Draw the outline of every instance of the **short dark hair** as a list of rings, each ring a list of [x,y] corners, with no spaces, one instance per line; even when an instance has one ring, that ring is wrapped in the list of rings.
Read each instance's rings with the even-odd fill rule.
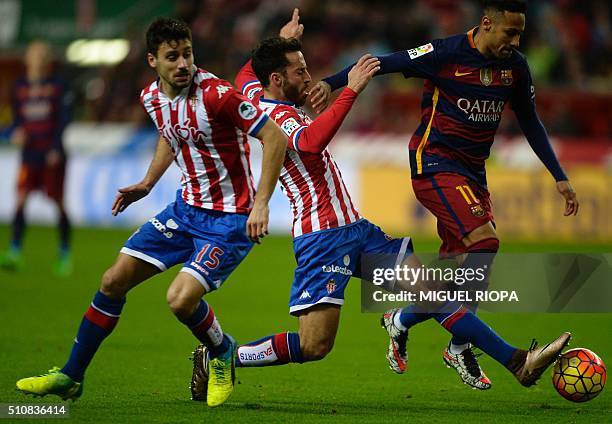
[[[511,12],[517,13],[521,13],[525,14],[527,10],[527,5],[526,0],[483,0],[483,10],[492,9],[502,12],[506,11]]]
[[[289,63],[285,55],[291,52],[300,51],[302,47],[300,40],[293,38],[288,39],[276,36],[268,38],[262,41],[252,53],[252,67],[258,79],[261,83],[263,87],[267,87],[270,83],[269,77],[272,72],[281,72]]]
[[[191,31],[185,22],[179,19],[172,18],[160,17],[151,23],[146,33],[146,41],[147,51],[155,56],[156,56],[160,45],[166,42],[183,40],[187,39],[191,41],[192,38]]]

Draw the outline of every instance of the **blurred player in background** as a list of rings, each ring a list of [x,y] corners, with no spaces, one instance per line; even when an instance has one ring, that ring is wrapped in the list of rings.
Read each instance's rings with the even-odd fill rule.
[[[264,40],[253,53],[252,58],[241,70],[236,79],[236,85],[277,123],[290,139],[281,177],[282,188],[289,200],[294,214],[293,243],[297,265],[290,295],[290,313],[299,318],[299,333],[285,332],[271,335],[237,347],[236,367],[259,367],[316,361],[324,358],[332,349],[339,326],[340,308],[344,303],[344,293],[351,276],[371,281],[370,269],[372,265],[364,262],[367,257],[379,256],[386,267],[408,262],[415,268],[420,266],[413,254],[410,237],[393,238],[384,233],[380,228],[361,217],[353,205],[338,167],[327,148],[360,93],[378,70],[379,61],[367,55],[362,56],[348,74],[348,85],[326,111],[312,121],[301,108],[307,99],[311,80],[298,38],[303,34],[303,27],[299,22],[299,11],[295,9],[291,21],[281,29],[280,36]],[[568,332],[542,348],[525,351],[509,345],[478,318],[459,304],[434,305],[436,313],[419,312],[419,317],[433,318],[451,333],[473,342],[509,370],[525,386],[532,385],[555,359],[571,337]],[[214,371],[205,369],[208,359],[207,347],[199,346],[194,353],[194,371],[191,384],[193,400],[203,400],[208,396],[216,396],[216,387],[206,383],[207,374],[212,376]],[[390,353],[394,361],[397,353],[392,349]]]
[[[526,58],[517,49],[525,27],[526,4],[524,0],[485,0],[483,4],[483,15],[479,26],[464,34],[438,40],[416,48],[381,56],[381,70],[376,74],[401,73],[406,77],[416,77],[425,79],[421,123],[409,144],[412,183],[417,199],[436,216],[441,240],[440,257],[456,257],[465,269],[490,269],[499,247],[485,173],[485,165],[506,103],[510,103],[530,146],[555,179],[557,190],[565,200],[565,216],[576,215],[579,206],[575,193],[557,159],[536,110],[534,88]],[[457,371],[465,383],[480,389],[487,389],[492,385],[478,364],[468,341],[454,336],[442,355],[445,363]],[[399,319],[394,321],[403,334],[407,335],[407,328],[427,315],[398,314]],[[350,66],[325,80],[333,90],[346,85]],[[319,109],[326,95],[322,90],[312,95],[313,106]],[[472,303],[471,308],[474,312],[478,306]],[[405,367],[394,369],[400,373]]]
[[[54,271],[62,277],[71,273],[70,244],[71,225],[65,208],[63,196],[66,156],[62,142],[63,132],[70,119],[72,97],[65,85],[57,76],[52,74],[52,50],[46,42],[34,41],[28,47],[25,54],[26,76],[17,81],[13,93],[13,104],[14,130],[10,141],[21,149],[21,164],[17,180],[16,209],[12,224],[12,235],[9,250],[0,257],[0,265],[6,269],[17,270],[23,266],[22,247],[26,227],[25,208],[29,196],[33,191],[42,190],[58,209],[59,255]]]
[[[273,122],[227,82],[194,65],[190,30],[183,21],[161,18],[151,24],[146,34],[149,65],[156,70],[159,78],[142,91],[141,102],[157,127],[161,137],[147,174],[140,183],[120,189],[112,209],[114,215],[122,212],[132,203],[146,196],[173,161],[180,167],[182,189],[177,191],[177,200],[137,230],[126,242],[114,265],[103,275],[101,285],[81,323],[68,361],[61,369],[55,368],[45,375],[18,380],[17,388],[27,394],[43,395],[54,394],[68,400],[81,397],[85,371],[102,342],[112,331],[117,323],[129,290],[153,276],[179,263],[184,264],[167,291],[167,301],[174,314],[209,349],[211,358],[211,384],[215,385],[217,397],[209,397],[211,407],[224,402],[233,389],[234,341],[222,329],[212,309],[201,297],[219,288],[246,256],[256,242],[267,233],[269,214],[268,203],[278,179],[288,140]],[[258,138],[265,143],[260,184],[256,196],[249,161],[249,148],[247,134]]]

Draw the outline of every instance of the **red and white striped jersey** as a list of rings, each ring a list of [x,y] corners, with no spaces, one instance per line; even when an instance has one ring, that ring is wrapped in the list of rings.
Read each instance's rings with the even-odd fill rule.
[[[144,89],[141,94],[141,102],[155,124],[159,132],[168,142],[175,156],[175,161],[181,171],[182,197],[186,203],[197,207],[232,213],[248,213],[252,207],[255,191],[249,160],[250,148],[247,135],[256,135],[265,123],[268,117],[229,83],[202,69],[196,69],[191,85],[183,90],[178,96],[171,100],[159,89],[159,80],[154,82]]]
[[[263,90],[261,85],[254,75],[250,66],[245,66],[236,78],[236,85],[242,88],[243,93],[272,118],[289,138],[288,148],[280,177],[283,192],[289,199],[294,217],[293,222],[293,236],[296,237],[322,230],[339,227],[353,223],[362,219],[353,204],[338,167],[327,149],[318,154],[299,151],[299,138],[302,131],[313,122],[302,109],[290,103],[276,101],[262,98]]]

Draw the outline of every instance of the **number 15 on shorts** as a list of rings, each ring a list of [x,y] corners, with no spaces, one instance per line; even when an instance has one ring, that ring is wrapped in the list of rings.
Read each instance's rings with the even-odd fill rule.
[[[195,259],[196,262],[207,267],[212,270],[217,268],[220,264],[220,260],[224,252],[221,248],[215,246],[211,248],[211,244],[207,242],[200,250],[197,255]]]

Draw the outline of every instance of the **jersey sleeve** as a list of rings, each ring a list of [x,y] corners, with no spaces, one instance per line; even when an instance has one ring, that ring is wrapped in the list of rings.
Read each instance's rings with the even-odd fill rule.
[[[511,99],[511,106],[517,116],[525,114],[534,113],[536,109],[535,104],[535,90],[530,70],[528,65],[525,60],[522,66],[518,69],[517,82],[514,88]]]
[[[249,99],[252,100],[261,92],[263,88],[256,75],[252,67],[252,62],[250,59],[240,70],[237,75],[235,81],[235,85],[240,91],[244,95]]]
[[[271,117],[281,129],[288,138],[288,147],[293,150],[298,151],[298,140],[301,134],[308,126],[292,106],[277,106],[272,112]]]
[[[442,40],[435,40],[430,43],[412,49],[395,52],[385,55],[379,55],[375,56],[381,61],[380,70],[374,75],[376,76],[394,73],[402,73],[406,78],[413,77],[428,79],[434,78],[441,66],[444,47]],[[324,78],[323,81],[327,82],[333,91],[348,84],[348,74],[355,64],[353,63],[338,73],[334,75]]]
[[[549,171],[556,181],[563,181],[569,179],[560,164],[552,147],[546,130],[537,113],[535,103],[535,91],[529,67],[525,60],[522,67],[518,69],[517,82],[511,100],[511,104],[521,128],[529,144],[536,155]]]
[[[223,80],[219,80],[209,86],[204,100],[207,104],[207,106],[213,113],[216,118],[231,124],[243,131],[252,136],[256,136],[267,120],[268,116],[258,108],[248,99],[234,88],[229,82]]]

